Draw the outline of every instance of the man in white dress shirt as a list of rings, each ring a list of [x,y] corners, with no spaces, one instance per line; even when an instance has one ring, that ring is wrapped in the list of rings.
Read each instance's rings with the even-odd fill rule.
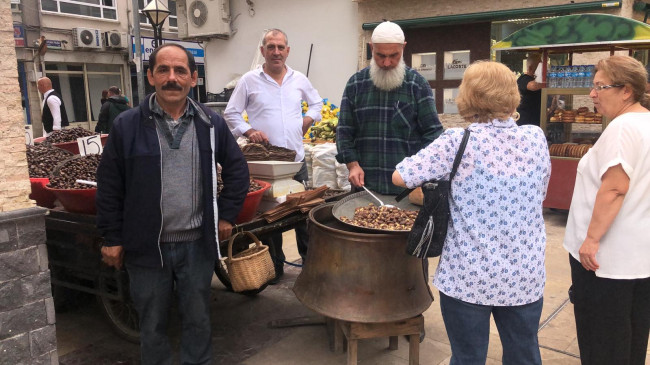
[[[267,143],[296,151],[296,161],[304,161],[304,148],[302,142],[303,136],[312,123],[321,119],[322,99],[305,75],[290,68],[285,63],[290,51],[286,34],[278,29],[270,29],[264,36],[260,50],[266,61],[263,65],[252,71],[247,72],[237,83],[224,113],[226,121],[235,137],[245,136],[253,143]],[[275,284],[283,274],[283,264],[285,257],[282,248],[282,234],[278,233],[272,236],[271,240],[263,240],[269,245],[277,276],[270,284]],[[301,223],[295,229],[299,253],[305,262],[308,238],[305,223]],[[308,180],[308,174],[304,162],[301,170],[294,176],[295,180],[301,182]],[[302,113],[301,101],[307,101],[308,109],[303,117]],[[249,122],[244,121],[241,113],[246,110]]]
[[[64,127],[69,125],[64,105],[60,94],[59,94],[53,89],[51,80],[47,77],[42,77],[37,82],[37,88],[43,95],[42,114],[43,136],[49,136],[54,130],[60,130]]]

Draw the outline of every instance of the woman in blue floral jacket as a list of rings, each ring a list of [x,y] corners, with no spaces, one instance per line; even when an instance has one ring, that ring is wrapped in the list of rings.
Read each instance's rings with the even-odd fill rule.
[[[541,364],[537,333],[542,307],[545,273],[544,261],[546,237],[542,210],[551,170],[548,148],[543,131],[537,126],[527,125],[518,127],[513,116],[520,101],[515,75],[505,66],[497,62],[478,61],[465,71],[457,99],[459,113],[469,122],[470,138],[453,182],[450,197],[450,220],[444,248],[435,274],[434,285],[439,289],[441,310],[452,349],[451,364],[484,364],[487,356],[491,314],[496,322],[503,347],[503,364]],[[455,155],[465,132],[458,127],[447,130],[427,147],[397,165],[393,178],[394,184],[413,188],[433,179],[448,179]]]

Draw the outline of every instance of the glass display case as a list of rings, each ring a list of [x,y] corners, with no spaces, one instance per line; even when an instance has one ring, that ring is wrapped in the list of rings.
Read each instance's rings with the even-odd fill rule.
[[[551,158],[552,171],[544,207],[560,209],[569,209],[575,183],[578,162],[596,141],[606,126],[608,121],[593,108],[593,103],[589,97],[590,88],[543,88],[542,93],[542,105],[540,119],[540,126],[545,133],[549,144],[549,151]]]

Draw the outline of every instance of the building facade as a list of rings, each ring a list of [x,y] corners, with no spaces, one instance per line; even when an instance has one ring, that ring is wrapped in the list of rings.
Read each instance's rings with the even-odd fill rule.
[[[137,70],[133,61],[134,47],[134,11],[130,0],[77,1],[73,0],[11,0],[15,45],[24,118],[27,124],[32,125],[34,137],[42,135],[41,112],[42,99],[36,88],[36,81],[43,76],[50,77],[54,89],[61,93],[71,126],[78,125],[92,130],[98,118],[102,90],[118,85],[126,97],[134,104],[138,103],[137,88]],[[146,0],[138,0],[138,25],[142,36],[143,69],[146,74],[148,56],[152,51],[153,28],[146,17],[139,12],[146,4]],[[178,20],[175,0],[164,0],[171,12],[163,27],[162,38],[166,41],[178,41]],[[197,42],[185,42],[186,47],[201,49]],[[145,91],[152,91],[145,77]],[[197,88],[196,95],[200,94],[201,89]],[[201,62],[200,71],[205,72]]]
[[[542,19],[555,16],[586,13],[605,13],[643,21],[644,12],[634,10],[633,1],[591,1],[579,0],[568,2],[562,0],[514,1],[491,1],[443,0],[432,2],[426,2],[415,0],[404,0],[397,6],[395,2],[384,0],[358,0],[359,27],[364,31],[360,34],[358,58],[361,65],[367,65],[369,60],[368,45],[374,27],[385,18],[401,25],[405,32],[407,43],[404,56],[405,62],[419,71],[428,78],[434,93],[439,114],[448,115],[457,113],[455,99],[465,68],[473,61],[487,59],[497,60],[507,65],[516,72],[523,72],[523,61],[526,55],[521,52],[492,52],[491,46],[516,31]],[[450,117],[444,116],[443,120]]]

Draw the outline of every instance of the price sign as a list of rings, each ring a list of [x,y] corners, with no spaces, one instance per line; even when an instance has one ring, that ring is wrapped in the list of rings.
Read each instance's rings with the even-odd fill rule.
[[[101,135],[94,135],[92,136],[77,138],[77,142],[79,147],[80,155],[83,156],[91,154],[101,154],[103,151],[103,147],[101,141]]]
[[[25,125],[25,132],[26,144],[28,145],[32,145],[34,144],[33,137],[33,132],[32,125]]]

